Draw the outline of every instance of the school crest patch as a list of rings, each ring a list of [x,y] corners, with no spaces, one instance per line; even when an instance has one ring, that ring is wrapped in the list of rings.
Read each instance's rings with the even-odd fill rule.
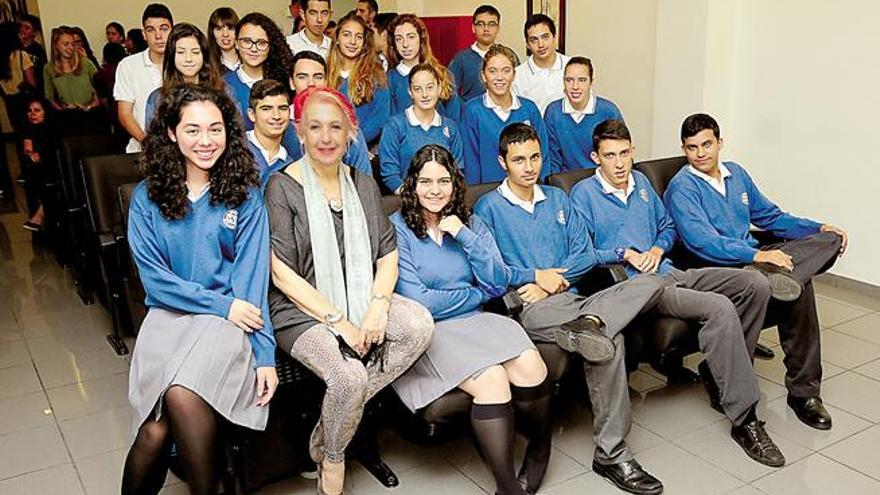
[[[741,196],[741,200],[742,204],[747,205],[749,205],[749,197],[747,192],[743,192]]]
[[[526,125],[530,125],[529,126],[531,125],[530,120],[525,120],[522,122]]]
[[[445,138],[446,137],[448,139],[452,138],[451,137],[449,129],[447,126],[444,126],[442,132]]]
[[[559,210],[557,214],[557,222],[562,225],[566,225],[566,219],[565,214],[563,210]]]
[[[639,193],[641,199],[646,203],[650,202],[649,201],[649,195],[646,189],[642,188]]]
[[[238,215],[237,210],[232,209],[226,211],[222,221],[224,226],[231,230],[235,229],[237,225],[237,219]]]

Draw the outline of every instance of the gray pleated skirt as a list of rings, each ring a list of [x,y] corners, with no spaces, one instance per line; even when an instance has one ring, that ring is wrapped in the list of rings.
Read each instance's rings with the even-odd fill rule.
[[[480,312],[470,315],[436,322],[432,340],[427,350],[406,373],[392,383],[393,388],[406,406],[413,411],[423,408],[470,377],[476,376],[488,367],[508,361],[535,346],[518,323],[512,319],[493,313]]]
[[[254,358],[249,338],[245,332],[226,319],[211,315],[183,314],[151,307],[142,325],[135,344],[130,368],[129,387],[129,401],[134,410],[132,439],[147,418],[153,413],[157,421],[161,416],[163,395],[171,385],[180,385],[196,393],[221,415],[232,423],[257,430],[265,430],[269,408],[256,406],[256,377]]]

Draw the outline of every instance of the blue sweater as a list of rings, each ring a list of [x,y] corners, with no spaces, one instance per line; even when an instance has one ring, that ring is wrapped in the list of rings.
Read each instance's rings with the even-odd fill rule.
[[[574,215],[569,199],[562,190],[551,186],[540,186],[546,196],[545,200],[537,203],[533,214],[510,202],[497,190],[485,194],[477,202],[474,210],[486,223],[492,232],[502,253],[503,260],[511,269],[511,286],[516,287],[535,282],[535,269],[563,268],[568,270],[563,275],[573,286],[582,276],[597,264],[593,246],[578,215]]]
[[[253,124],[248,116],[249,100],[251,90],[239,77],[236,71],[230,71],[223,76],[227,86],[228,94],[237,105],[241,113],[246,131],[253,130]]]
[[[395,68],[389,68],[388,73],[388,82],[391,98],[391,115],[394,116],[402,112],[407,108],[412,105],[412,99],[409,93],[409,76],[404,76]],[[458,95],[454,81],[454,77],[450,73],[450,78],[453,78],[453,93],[450,99],[438,101],[436,108],[440,114],[456,121],[457,122],[461,116],[461,100]]]
[[[641,172],[632,171],[631,179],[635,186],[626,204],[612,194],[605,194],[597,175],[581,181],[572,189],[570,196],[575,215],[581,218],[585,227],[593,242],[599,263],[606,264],[619,263],[614,248],[628,248],[642,253],[656,246],[666,253],[673,247],[677,236],[674,224],[663,204],[648,180]],[[673,268],[671,261],[664,257],[658,270],[663,275]],[[628,275],[633,276],[641,273],[629,264],[625,264]]]
[[[550,103],[545,111],[544,118],[549,139],[549,159],[545,161],[553,170],[560,171],[597,167],[590,155],[593,150],[592,137],[595,127],[606,120],[613,119],[622,119],[622,115],[616,105],[610,101],[597,96],[595,112],[584,116],[580,123],[576,123],[571,115],[563,113],[563,99],[557,100]]]
[[[503,295],[507,290],[510,274],[503,262],[492,234],[483,222],[475,215],[470,218],[470,227],[464,225],[454,238],[448,234],[443,235],[443,245],[439,246],[429,237],[420,240],[408,226],[399,211],[390,217],[397,231],[397,248],[400,255],[400,274],[397,279],[397,293],[419,302],[427,308],[436,321],[474,313],[491,298]]]
[[[170,221],[162,215],[158,205],[148,198],[146,184],[142,181],[133,192],[128,229],[128,239],[146,294],[146,305],[189,314],[210,314],[226,319],[234,298],[245,300],[260,308],[264,325],[262,329],[248,334],[258,367],[275,365],[275,344],[267,300],[269,276],[269,242],[268,221],[262,195],[258,189],[250,189],[248,199],[235,210],[221,204],[210,204],[210,190],[194,203],[184,218]]]
[[[458,87],[460,96],[465,103],[474,98],[483,94],[486,90],[480,75],[482,68],[483,58],[469,46],[458,52],[449,64],[449,70],[452,73]]]
[[[355,110],[359,123],[360,128],[368,144],[379,138],[383,127],[387,122],[391,115],[391,111],[390,92],[388,87],[380,87],[376,86],[373,91],[373,97],[370,101],[355,106]],[[349,81],[345,78],[339,88],[339,92],[351,99],[349,91]]]
[[[723,162],[733,175],[725,179],[726,195],[722,196],[704,180],[690,172],[687,166],[681,169],[670,182],[664,195],[664,201],[687,248],[702,258],[719,265],[735,265],[752,263],[759,244],[749,231],[750,223],[784,239],[800,239],[816,233],[821,229],[821,223],[793,216],[783,211],[760,192],[746,171],[738,164],[731,162]]]
[[[506,175],[498,162],[499,151],[498,144],[502,130],[509,124],[520,122],[527,123],[534,127],[541,141],[541,152],[544,157],[548,156],[548,136],[540,111],[530,99],[518,96],[521,107],[511,112],[506,121],[502,121],[494,111],[484,105],[484,97],[474,98],[465,105],[464,116],[460,126],[463,142],[465,176],[469,185],[503,180]],[[545,162],[540,175],[542,179],[554,172],[549,165]]]
[[[454,121],[446,117],[441,117],[441,126],[432,126],[427,132],[419,125],[412,126],[409,122],[405,113],[401,113],[392,117],[382,134],[379,149],[381,178],[384,183],[391,191],[395,191],[401,186],[410,166],[412,158],[419,149],[428,144],[435,144],[442,145],[450,151],[459,167],[462,167],[462,143],[458,128]]]
[[[355,139],[350,145],[342,160],[346,164],[360,171],[369,176],[373,176],[373,172],[365,137],[359,128],[358,133]],[[303,157],[303,152],[302,145],[291,122],[282,138],[282,144],[287,150],[292,161],[296,161]]]
[[[260,174],[260,184],[261,190],[264,190],[270,176],[274,173],[290,164],[295,160],[291,159],[290,153],[288,153],[288,157],[283,160],[276,160],[270,168],[262,152],[256,145],[249,141],[248,142],[248,148],[254,158],[256,166]]]

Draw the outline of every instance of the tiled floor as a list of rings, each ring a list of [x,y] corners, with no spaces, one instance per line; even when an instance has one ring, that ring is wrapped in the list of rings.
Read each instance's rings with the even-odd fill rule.
[[[66,272],[41,250],[33,248],[30,234],[18,227],[24,219],[21,214],[0,215],[0,439],[0,494],[118,494],[131,419],[126,397],[128,360],[116,356],[103,340],[110,322],[99,306],[82,306]],[[649,368],[631,375],[634,426],[628,438],[642,464],[665,482],[667,494],[805,495],[810,494],[880,494],[880,464],[876,454],[880,430],[880,300],[819,285],[825,376],[822,393],[834,418],[834,429],[825,433],[802,426],[786,406],[781,358],[755,363],[763,396],[759,413],[789,461],[783,469],[770,469],[749,460],[729,438],[727,420],[709,408],[702,386],[670,386]],[[402,484],[393,494],[491,494],[492,480],[467,439],[430,449],[409,444],[392,431],[382,431],[385,460],[399,473]],[[560,411],[551,465],[541,494],[622,494],[590,471],[593,443],[590,413],[584,404],[573,404]],[[381,487],[356,464],[350,468],[346,493],[358,495],[393,493]],[[261,494],[314,494],[314,482],[298,478],[268,486]],[[171,476],[163,493],[186,493],[186,486]],[[767,330],[761,338],[781,356],[775,331]],[[700,357],[694,356],[688,362],[693,366]],[[523,446],[520,440],[516,448],[521,456]]]

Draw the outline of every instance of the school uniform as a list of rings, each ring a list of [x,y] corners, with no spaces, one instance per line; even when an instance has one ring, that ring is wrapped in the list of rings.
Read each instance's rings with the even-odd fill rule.
[[[226,83],[229,95],[237,105],[241,113],[244,124],[245,130],[248,131],[253,129],[253,124],[248,115],[250,91],[254,84],[260,80],[250,77],[240,66],[237,70],[226,73],[223,78]]]
[[[372,99],[368,102],[364,102],[354,107],[361,131],[366,139],[368,146],[379,138],[383,127],[387,122],[391,114],[390,90],[387,86],[384,87],[374,86]],[[351,100],[348,77],[343,79],[338,91]]]
[[[420,123],[411,106],[403,112],[393,117],[385,128],[380,141],[379,149],[381,178],[383,182],[390,191],[397,191],[402,185],[411,163],[412,158],[421,147],[430,144],[438,144],[450,151],[457,165],[462,167],[462,142],[458,127],[454,121],[435,112],[434,120],[426,126]]]
[[[586,106],[583,111],[577,111],[566,97],[554,101],[549,104],[544,114],[544,119],[547,129],[549,141],[549,157],[546,162],[556,171],[565,171],[587,168],[591,169],[597,166],[590,156],[593,150],[592,137],[595,127],[606,120],[623,118],[617,106],[609,100],[596,96],[591,93]]]
[[[409,93],[409,76],[412,68],[401,62],[397,67],[388,71],[388,86],[391,97],[391,115],[394,116],[402,112],[413,104],[412,98]],[[453,76],[447,72],[452,80],[453,78],[453,92],[451,96],[448,100],[438,100],[436,108],[439,113],[444,116],[457,121],[461,118],[461,101],[458,95]]]
[[[669,258],[664,257],[657,270],[667,284],[655,308],[658,314],[701,322],[699,343],[711,372],[721,390],[721,406],[733,424],[740,424],[760,397],[751,361],[764,321],[770,296],[769,284],[763,275],[754,271],[712,267],[682,271],[674,268]],[[621,263],[623,249],[645,252],[656,246],[666,254],[674,245],[677,236],[674,223],[645,175],[633,170],[625,190],[616,188],[606,181],[600,169],[595,175],[576,184],[570,195],[575,214],[582,218],[588,234],[593,241],[599,261],[604,264]],[[624,263],[628,276],[637,276],[640,272],[630,264]]]
[[[455,80],[459,90],[458,92],[463,101],[463,105],[470,100],[485,93],[486,90],[481,78],[483,59],[486,53],[485,51],[481,50],[475,42],[470,46],[459,51],[454,57],[449,65],[449,69]]]
[[[354,168],[371,177],[374,176],[365,137],[359,128],[355,139],[350,143],[346,152],[342,159],[343,163]],[[282,145],[288,152],[291,162],[299,160],[303,155],[303,148],[295,129],[294,125],[292,122],[286,130],[282,138]]]
[[[604,324],[602,330],[616,345],[615,355],[609,361],[599,364],[585,363],[585,371],[594,413],[595,460],[602,464],[614,464],[633,459],[633,454],[625,441],[631,422],[622,330],[639,314],[653,305],[662,289],[659,278],[652,275],[641,275],[587,297],[579,296],[574,287],[580,278],[598,263],[592,244],[579,217],[573,214],[570,201],[563,191],[555,187],[534,185],[534,199],[530,202],[517,198],[505,181],[496,190],[481,197],[475,205],[474,212],[484,220],[496,239],[504,261],[511,270],[511,288],[535,282],[535,269],[565,268],[564,276],[572,283],[572,289],[525,306],[520,314],[520,321],[533,341],[554,342],[554,328],[589,315],[598,317]]]
[[[408,226],[398,211],[390,218],[397,231],[400,272],[395,292],[423,304],[435,318],[435,329],[430,346],[408,371],[392,384],[404,404],[413,411],[426,406],[467,379],[494,365],[513,359],[534,346],[519,324],[510,318],[482,311],[481,307],[493,297],[502,296],[507,290],[509,275],[489,229],[477,216],[472,216],[455,237],[436,231],[420,240]]]
[[[255,367],[275,366],[275,342],[267,302],[269,275],[269,245],[268,222],[260,190],[250,189],[246,201],[236,208],[212,203],[209,188],[190,198],[189,210],[183,219],[169,220],[163,216],[158,205],[148,198],[146,183],[142,181],[133,192],[128,231],[129,244],[145,290],[148,313],[139,332],[130,367],[129,399],[134,409],[133,435],[151,414],[160,415],[162,410],[156,407],[165,391],[172,385],[181,385],[196,393],[231,423],[260,430],[265,428],[269,408],[257,407]],[[264,326],[255,332],[245,332],[227,319],[233,299],[242,299],[260,308]]]
[[[690,166],[683,167],[670,182],[664,195],[664,203],[675,222],[684,245],[696,255],[712,264],[727,266],[741,266],[752,263],[759,249],[781,249],[793,258],[794,266],[792,276],[804,285],[801,296],[793,302],[774,305],[774,312],[778,314],[780,339],[786,358],[786,386],[791,397],[806,398],[819,396],[822,376],[819,327],[812,277],[829,269],[835,263],[842,239],[835,233],[820,233],[821,223],[786,213],[762,194],[746,171],[734,162],[719,163],[720,179],[715,179]],[[783,239],[783,243],[761,246],[750,231],[750,225],[766,230]]]
[[[460,125],[463,143],[465,176],[469,185],[503,180],[506,175],[498,161],[498,143],[502,130],[510,124],[521,122],[532,126],[536,131],[541,142],[541,151],[543,156],[548,156],[548,138],[545,126],[539,110],[532,101],[512,93],[512,106],[505,110],[496,105],[487,94],[471,100],[465,105],[464,116]],[[542,179],[554,172],[550,166],[543,166],[540,175]]]
[[[311,51],[318,54],[326,60],[333,42],[329,36],[323,36],[320,44],[313,43],[307,36],[305,28],[297,32],[286,37],[286,41],[293,55],[303,51]]]
[[[546,69],[539,67],[534,60],[534,56],[529,56],[525,62],[517,66],[513,86],[518,94],[531,99],[538,107],[542,115],[545,113],[546,108],[551,102],[564,97],[564,83],[563,79],[565,67],[570,58],[562,53],[556,52],[555,60],[552,66]]]
[[[281,170],[294,161],[282,143],[279,148],[278,152],[273,156],[269,155],[269,150],[265,149],[257,139],[254,130],[246,132],[249,150],[253,156],[258,170],[260,174],[260,187],[264,190],[270,176],[277,171]]]

